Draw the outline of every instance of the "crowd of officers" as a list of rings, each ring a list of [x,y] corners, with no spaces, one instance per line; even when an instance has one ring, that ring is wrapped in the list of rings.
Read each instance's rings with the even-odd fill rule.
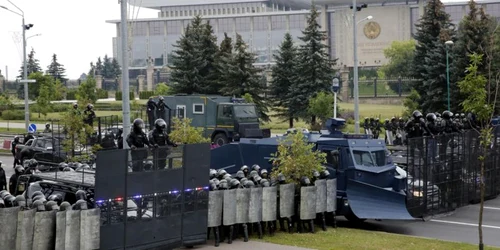
[[[380,122],[379,118],[365,118],[364,124],[365,134],[372,134],[375,139],[378,139],[383,129],[386,131],[386,144],[402,145],[406,143],[408,138],[429,137],[433,137],[446,134],[459,133],[472,129],[476,127],[476,121],[475,116],[470,112],[467,116],[463,113],[454,114],[450,111],[444,111],[442,114],[438,113],[429,113],[424,116],[420,111],[415,110],[409,120],[401,118],[392,117],[392,119],[385,119],[384,123]],[[387,141],[389,136],[387,135],[392,135],[393,141]]]

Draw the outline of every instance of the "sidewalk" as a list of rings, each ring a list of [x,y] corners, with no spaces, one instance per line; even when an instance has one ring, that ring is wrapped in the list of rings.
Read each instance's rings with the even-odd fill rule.
[[[297,247],[280,245],[255,241],[243,242],[243,240],[236,240],[231,244],[227,244],[227,242],[222,242],[219,247],[215,247],[213,241],[209,241],[207,245],[197,246],[191,249],[215,250],[232,250],[236,249],[241,250],[294,250],[309,250],[311,249]],[[183,249],[188,249],[186,248],[180,248]]]

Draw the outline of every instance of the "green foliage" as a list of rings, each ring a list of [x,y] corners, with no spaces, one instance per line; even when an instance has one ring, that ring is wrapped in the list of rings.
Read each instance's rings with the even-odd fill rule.
[[[210,139],[203,137],[203,129],[191,126],[191,119],[187,118],[180,119],[175,116],[172,120],[173,125],[172,132],[169,134],[170,138],[173,142],[187,144],[203,143],[210,142]]]
[[[32,49],[28,55],[27,56],[27,74],[28,76],[33,73],[40,72],[42,72],[42,70],[40,66],[39,60],[35,58],[35,52],[33,48]],[[24,75],[24,64],[22,64],[19,73],[19,78],[23,79]]]
[[[244,102],[250,103],[254,103],[252,95],[248,93],[246,93],[241,97],[246,101]]]
[[[38,93],[35,99],[36,103],[33,110],[39,113],[39,118],[41,113],[45,116],[52,111],[53,105],[50,101],[58,100],[62,99],[65,89],[61,83],[58,78],[54,78],[54,76],[50,75],[45,75],[40,72],[37,72],[30,75],[30,78],[36,80],[39,88]]]
[[[59,100],[63,100],[64,98],[64,96],[67,91],[67,89],[58,78],[55,82],[53,96],[52,95],[52,100],[58,101]]]
[[[446,47],[445,42],[449,40],[454,40],[455,34],[454,25],[451,23],[449,14],[445,12],[443,3],[439,0],[431,0],[427,2],[424,14],[417,25],[417,31],[414,37],[417,43],[412,68],[412,76],[422,81],[417,81],[414,87],[421,97],[418,101],[420,107],[423,113],[441,111],[447,109],[447,102],[445,97],[447,92],[446,69]]]
[[[418,109],[419,107],[418,101],[419,101],[421,97],[420,97],[419,93],[415,90],[412,90],[409,96],[408,96],[404,99],[403,104],[405,108],[402,116],[405,117],[411,117],[412,112]]]
[[[175,46],[176,49],[172,56],[172,72],[171,77],[172,81],[177,83],[173,87],[174,93],[182,93],[191,94],[195,93],[206,94],[219,94],[219,89],[217,81],[218,77],[216,74],[215,59],[218,49],[216,42],[217,38],[214,34],[212,26],[208,23],[204,23],[200,16],[196,16],[190,24],[186,27],[185,32]]]
[[[0,113],[2,114],[1,116],[3,120],[23,120],[25,119],[24,114],[25,116],[24,112],[20,112],[19,110],[5,110]]]
[[[316,97],[310,99],[309,101],[308,108],[308,112],[312,115],[318,117],[321,122],[321,126],[322,124],[323,126],[327,119],[333,117],[333,113],[334,95],[328,92],[321,92],[316,95]]]
[[[163,95],[161,96],[171,95],[175,92],[172,91],[172,88],[165,83],[158,83],[155,88],[154,95]]]
[[[144,100],[146,100],[150,98],[151,97],[155,96],[155,92],[153,91],[143,91],[139,92],[139,99]]]
[[[405,77],[409,76],[415,52],[416,44],[415,40],[408,40],[406,41],[393,41],[390,47],[384,49],[384,55],[389,61],[388,63],[382,66],[379,70],[383,72],[386,77],[390,77],[394,78],[399,77]]]
[[[86,80],[82,82],[78,88],[76,95],[77,101],[85,104],[90,103],[96,103],[97,99],[96,81],[94,77],[90,76],[88,76]]]
[[[308,100],[314,97],[318,92],[325,91],[329,91],[335,72],[333,68],[337,60],[329,60],[328,46],[323,43],[327,38],[326,32],[322,31],[318,21],[320,14],[315,5],[312,5],[310,15],[308,16],[306,29],[302,32],[303,36],[298,38],[304,43],[299,47],[297,63],[298,62],[297,68],[301,70],[298,76],[297,83],[290,90],[290,96],[296,99],[297,103],[308,103]],[[297,115],[305,119],[309,115],[306,109],[297,110]],[[313,116],[310,123],[315,124],[315,117]]]
[[[63,124],[67,139],[63,140],[63,149],[67,152],[69,152],[70,157],[75,157],[75,151],[83,147],[87,144],[87,139],[93,132],[93,128],[83,122],[84,118],[82,112],[77,112],[71,107],[66,110],[62,115],[61,124]]]
[[[76,100],[77,98],[76,99],[77,90],[71,89],[73,90],[68,90],[66,93],[66,100]]]
[[[55,54],[53,54],[51,63],[50,64],[48,67],[47,72],[47,74],[51,76],[55,79],[57,79],[60,81],[64,81],[66,80],[65,75],[65,70],[64,65],[60,64],[57,59],[57,55]]]
[[[97,90],[96,94],[98,99],[107,99],[109,96],[108,91],[107,91],[103,89],[97,89],[96,92]]]
[[[297,98],[294,98],[290,93],[290,89],[294,88],[297,84],[298,73],[297,62],[297,48],[294,46],[292,36],[288,33],[286,33],[278,54],[273,55],[276,63],[272,68],[272,81],[270,85],[270,93],[272,97],[273,106],[274,106],[278,117],[284,120],[289,120],[289,126],[293,128],[293,121],[299,118],[297,114],[303,109],[303,103],[299,103]]]
[[[300,130],[295,134],[291,134],[287,136],[282,140],[280,142],[276,153],[272,154],[274,170],[272,174],[275,178],[280,173],[287,177],[287,181],[290,183],[295,183],[296,185],[300,185],[300,178],[304,176],[308,177],[312,179],[314,170],[321,171],[322,167],[322,164],[326,163],[326,154],[313,149],[314,144],[309,144],[301,131]]]
[[[267,114],[268,110],[268,106],[261,95],[266,92],[266,84],[263,80],[260,69],[258,69],[253,65],[256,61],[255,56],[253,53],[247,51],[247,45],[242,39],[241,35],[237,34],[234,49],[235,49],[234,53],[229,60],[231,60],[225,65],[226,69],[222,74],[221,78],[225,85],[221,90],[224,95],[231,96],[242,96],[247,93],[251,96],[253,101],[256,105],[257,110],[262,121],[269,121],[269,117]]]
[[[117,101],[121,101],[122,99],[122,92],[118,91],[115,94],[115,100]],[[130,91],[129,94],[129,100],[131,101],[135,100],[135,93],[132,91]]]

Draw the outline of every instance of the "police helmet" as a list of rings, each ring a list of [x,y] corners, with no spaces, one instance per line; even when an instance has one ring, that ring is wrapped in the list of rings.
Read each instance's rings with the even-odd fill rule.
[[[40,191],[36,191],[32,194],[31,199],[34,199],[36,197],[34,196],[42,195],[43,197],[43,193]]]
[[[86,195],[85,191],[81,190],[78,190],[75,194],[75,195],[78,201],[79,200],[85,200],[87,199],[87,195]]]
[[[74,109],[78,108],[78,103],[74,102],[73,104],[73,108],[76,108]]]
[[[10,194],[7,190],[4,190],[0,191],[0,198],[2,198],[2,199],[9,194]]]
[[[426,120],[430,122],[434,122],[437,118],[435,114],[433,113],[428,113],[426,116]]]
[[[159,101],[164,101],[164,97],[163,96],[159,96]]]
[[[386,123],[389,123],[390,120],[387,118],[383,121]]]
[[[88,111],[89,110],[93,109],[94,106],[92,104],[88,104],[87,107]]]
[[[243,179],[239,180],[241,184],[242,183],[243,184],[245,182],[249,180],[246,178],[241,178]]]
[[[17,204],[21,207],[25,207],[26,205],[26,199],[23,195],[19,195],[15,197]]]
[[[66,202],[62,202],[59,207],[60,211],[65,211],[72,210],[71,204],[70,203],[65,201]]]
[[[221,180],[219,184],[219,189],[226,190],[224,189],[228,189],[229,185],[228,187],[228,184],[226,180]]]
[[[399,117],[399,122],[404,122],[404,118],[403,117]]]
[[[73,169],[69,167],[66,167],[61,171],[66,172],[74,172],[74,169]]]
[[[236,179],[232,179],[230,182],[230,187],[233,188],[238,188],[240,186],[240,182]]]
[[[320,173],[316,170],[314,170],[313,173],[313,177],[318,178],[320,177]]]
[[[156,129],[160,131],[163,131],[166,127],[167,126],[166,122],[162,119],[158,119],[154,122],[156,123],[154,124]]]
[[[435,114],[437,118],[440,118],[441,116],[442,115],[438,112],[435,113]]]
[[[380,119],[381,118],[376,117],[375,120],[376,121],[378,122]]]
[[[250,178],[253,178],[254,176],[258,176],[258,172],[256,170],[252,170],[249,175]]]
[[[84,200],[79,200],[73,205],[73,209],[76,210],[86,210],[88,209],[87,202]]]
[[[212,180],[216,186],[218,186],[220,182],[219,179],[215,178],[212,179]]]
[[[261,177],[265,179],[266,178],[268,178],[268,171],[266,169],[262,169],[260,172]]]
[[[83,164],[82,164],[78,162],[76,163],[74,163],[73,166],[76,170],[81,170]]]
[[[209,171],[209,175],[210,179],[212,179],[216,177],[217,175],[217,171],[214,169],[210,169]]]
[[[144,121],[142,119],[138,118],[136,118],[133,122],[133,128],[135,132],[138,132],[143,130],[144,128]]]
[[[212,191],[217,190],[217,187],[212,179],[211,181],[210,179],[209,184],[209,190]]]
[[[329,177],[330,176],[330,172],[329,171],[325,169],[325,171],[324,169],[321,173],[321,178],[325,179]]]
[[[236,178],[240,180],[245,177],[244,172],[240,170],[236,173]]]
[[[45,211],[46,211],[45,206],[43,202],[44,201],[38,200],[37,200],[32,203],[32,208],[37,209],[38,212]]]
[[[5,203],[3,199],[1,197],[0,199],[0,208],[5,208]]]
[[[59,210],[59,207],[57,202],[55,201],[50,201],[49,199],[49,201],[45,203],[45,207],[47,211],[55,211]]]
[[[304,178],[303,176],[300,180],[301,185],[302,185],[306,186],[311,184],[311,182],[309,178],[304,176]]]
[[[372,117],[370,117],[370,121],[374,121],[374,118]]]
[[[228,174],[227,174],[223,176],[223,179],[227,180],[228,182],[232,179],[232,175]]]
[[[251,188],[255,187],[255,186],[254,182],[253,182],[249,180],[247,180],[244,184],[243,182],[243,186],[246,188]]]
[[[259,172],[260,170],[260,166],[256,164],[255,163],[252,167],[252,170]]]
[[[449,111],[444,111],[442,114],[442,116],[443,118],[448,120],[449,119],[453,116],[453,113]]]
[[[270,183],[269,180],[265,179],[263,179],[260,183],[261,187],[270,187]]]
[[[67,166],[68,168],[68,164],[64,162],[63,162],[59,164],[59,169],[62,170],[66,168]]]
[[[278,176],[278,178],[277,178],[279,182],[285,182],[286,180],[285,176],[281,173],[279,173]]]
[[[46,199],[44,195],[43,194],[41,195],[37,195],[32,198],[33,203],[34,202],[38,200],[45,201],[46,201]]]
[[[15,167],[15,172],[17,175],[21,175],[25,173],[25,168],[22,166],[19,165]]]
[[[367,117],[365,117],[364,120],[367,121],[370,119]]]
[[[59,194],[51,194],[48,198],[49,201],[54,201],[58,204],[56,205],[60,205],[62,203],[63,199],[61,195]]]
[[[421,112],[417,110],[416,110],[412,113],[412,117],[416,119],[422,118],[423,116]]]
[[[466,118],[466,115],[463,113],[461,113],[460,116],[462,118]]]
[[[261,183],[259,182],[263,179],[259,176],[257,175],[253,177],[254,182],[258,184],[259,183]]]
[[[6,207],[13,207],[17,206],[16,198],[13,196],[9,194],[9,195],[4,198],[4,202]]]
[[[34,159],[31,159],[29,163],[29,167],[32,168],[34,168],[38,166],[38,161]]]
[[[144,169],[145,171],[149,171],[153,169],[153,162],[149,160],[150,161],[146,161],[144,165]]]
[[[458,114],[457,112],[454,116],[455,118],[459,118],[460,116],[459,112]]]
[[[249,170],[248,166],[246,165],[244,165],[239,169],[244,172],[248,172]]]
[[[14,136],[14,141],[18,142],[19,140],[19,136],[15,135],[17,136]]]
[[[391,120],[391,122],[395,122],[396,121],[396,117],[392,117]]]
[[[48,123],[46,123],[45,126],[46,128],[50,128],[50,124]]]
[[[89,165],[85,163],[86,164],[82,164],[81,168],[84,170],[90,170],[91,169]],[[148,163],[147,161],[146,164]],[[151,163],[152,165],[152,162]]]
[[[224,169],[220,169],[217,174],[219,178],[223,178],[227,173]]]

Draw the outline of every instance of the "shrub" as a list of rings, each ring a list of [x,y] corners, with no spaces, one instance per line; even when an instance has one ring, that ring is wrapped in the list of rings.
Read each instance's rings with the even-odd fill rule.
[[[117,101],[121,101],[122,99],[122,93],[123,92],[117,91],[115,95],[115,100]],[[133,91],[129,92],[129,98],[130,100],[134,100],[135,99],[135,95]]]
[[[109,96],[107,91],[103,89],[97,89],[97,98],[100,99],[107,99],[108,97]]]
[[[68,90],[66,94],[66,100],[74,100],[78,99],[76,97],[77,90]]]
[[[24,115],[25,115],[23,111],[19,110],[6,110],[1,113],[2,120],[23,120],[25,119]]]
[[[143,91],[139,92],[139,99],[146,100],[153,96],[155,96],[155,92],[153,91]]]
[[[169,134],[170,138],[173,142],[187,144],[201,143],[210,142],[208,138],[203,137],[203,129],[197,128],[191,126],[191,119],[187,118],[181,119],[175,117],[172,119],[173,127],[172,132]]]

